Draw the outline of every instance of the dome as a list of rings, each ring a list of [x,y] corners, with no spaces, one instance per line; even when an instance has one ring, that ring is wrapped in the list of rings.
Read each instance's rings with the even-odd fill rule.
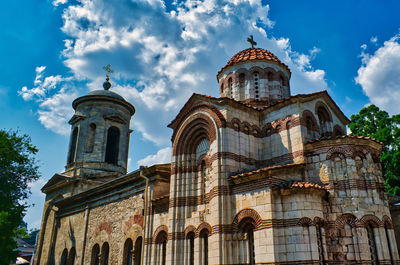
[[[259,48],[249,48],[239,52],[232,57],[222,69],[218,72],[217,76],[219,76],[224,70],[233,65],[242,63],[250,61],[267,61],[271,62],[276,63],[287,69],[287,70],[290,75],[290,71],[288,67],[288,66],[281,62],[274,54],[267,50]]]
[[[105,96],[114,98],[125,101],[125,99],[123,97],[116,93],[109,90],[95,90],[87,94],[87,96]]]

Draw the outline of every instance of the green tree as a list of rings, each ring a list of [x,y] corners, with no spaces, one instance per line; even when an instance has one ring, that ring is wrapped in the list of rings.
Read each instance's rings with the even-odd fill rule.
[[[370,105],[360,110],[359,114],[351,115],[349,127],[351,131],[351,135],[360,136],[366,136],[374,138],[383,143],[383,150],[380,159],[382,166],[383,175],[385,182],[386,192],[396,195],[400,195],[400,114],[394,115],[390,117],[388,113],[374,105]]]
[[[39,179],[38,167],[36,164],[35,155],[38,150],[31,142],[30,138],[26,135],[21,135],[16,131],[10,131],[0,130],[0,247],[0,264],[8,265],[16,259],[18,253],[15,251],[16,245],[14,238],[27,235],[25,229],[19,227],[25,213],[25,209],[29,206],[26,201],[30,194],[29,183]]]

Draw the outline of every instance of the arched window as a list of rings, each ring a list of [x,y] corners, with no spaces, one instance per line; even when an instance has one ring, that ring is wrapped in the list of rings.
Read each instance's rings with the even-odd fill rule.
[[[109,244],[106,242],[104,242],[101,249],[100,264],[103,265],[108,265],[109,257]]]
[[[60,261],[60,265],[66,265],[67,263],[68,252],[67,248],[65,248],[62,253],[62,255]]]
[[[317,241],[318,249],[319,259],[322,265],[326,265],[324,252],[323,246],[322,229],[321,225],[317,223],[316,228]]]
[[[344,133],[341,128],[337,125],[335,125],[333,131],[333,137],[336,137],[344,135]]]
[[[224,91],[224,85],[222,82],[220,88],[220,93],[222,94]]]
[[[249,218],[244,218],[241,222],[239,226],[241,231],[246,237],[247,242],[248,258],[248,264],[253,265],[255,264],[254,237],[254,230],[255,228],[253,219]]]
[[[317,113],[320,124],[321,137],[325,137],[330,136],[329,129],[329,125],[330,117],[328,112],[324,107],[320,106],[317,110]]]
[[[202,246],[201,245],[202,249],[201,254],[202,255],[201,260],[204,262],[201,264],[206,265],[208,265],[208,240],[209,232],[207,229],[203,229],[200,233],[200,235]]]
[[[210,145],[209,140],[205,138],[199,143],[196,149],[196,160],[198,160],[204,155],[208,153]]]
[[[314,122],[310,116],[307,116],[306,119],[307,136],[307,138],[306,140],[311,140],[315,138],[315,134],[314,129],[315,125]]]
[[[72,247],[70,250],[68,257],[67,264],[68,265],[74,265],[76,254],[75,247]]]
[[[194,242],[195,236],[194,232],[189,232],[187,235],[186,239],[187,239],[189,250],[188,248],[189,260],[189,265],[194,265]]]
[[[139,265],[141,264],[142,254],[142,237],[140,236],[136,239],[135,243],[134,256],[134,265]]]
[[[244,99],[245,91],[245,87],[244,89],[245,83],[245,75],[246,74],[242,73],[240,74],[239,75],[239,92],[240,96],[239,100],[243,100]]]
[[[231,99],[232,97],[233,99],[233,85],[232,78],[229,78],[228,81],[228,86]]]
[[[159,261],[155,263],[157,264],[164,265],[166,264],[166,250],[167,238],[167,234],[165,231],[161,231],[157,236],[156,241],[156,253],[157,257],[156,258],[156,262],[157,260]]]
[[[88,132],[86,146],[86,152],[89,153],[93,152],[93,150],[95,139],[96,128],[96,124],[92,123],[91,123],[88,128]]]
[[[99,265],[99,260],[100,248],[98,244],[95,244],[92,249],[91,258],[91,263],[89,264],[94,265]]]
[[[124,246],[123,263],[123,265],[132,265],[133,259],[133,243],[131,239],[129,238],[125,241]]]
[[[202,203],[206,204],[206,166],[204,161],[202,161],[201,168],[201,197]]]
[[[118,128],[116,127],[110,127],[108,130],[107,140],[106,149],[105,162],[108,163],[117,165],[118,163],[119,148],[120,136],[120,132]]]
[[[90,259],[90,265],[99,265],[99,261],[100,249],[99,244],[95,244],[92,249],[92,255]]]
[[[260,99],[259,98],[259,74],[258,72],[254,72],[253,74],[254,90],[254,95],[256,100]]]
[[[388,228],[389,230],[389,226],[388,223],[385,222],[384,225],[385,233],[388,245],[388,247],[390,258],[390,264],[393,265],[394,263],[393,255],[392,250],[392,246],[390,238]]]
[[[373,265],[379,264],[378,263],[378,258],[376,244],[375,237],[374,228],[371,224],[367,224],[366,228],[368,237],[368,241],[370,249],[371,260]]]
[[[78,135],[78,127],[75,127],[71,135],[70,146],[68,160],[68,164],[69,164],[75,161],[76,148]]]

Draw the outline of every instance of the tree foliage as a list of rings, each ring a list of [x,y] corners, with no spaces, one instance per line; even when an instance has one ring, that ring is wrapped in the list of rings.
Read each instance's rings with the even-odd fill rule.
[[[19,135],[20,132],[0,130],[0,247],[0,264],[8,264],[16,259],[18,253],[15,252],[16,245],[14,238],[25,235],[25,230],[19,227],[25,212],[27,205],[24,201],[29,197],[30,191],[28,184],[39,178],[38,167],[34,156],[39,151],[31,142],[30,138],[26,135]]]
[[[351,135],[360,136],[366,136],[374,138],[383,143],[383,150],[380,159],[382,166],[383,175],[387,192],[396,195],[400,195],[400,114],[391,116],[385,111],[380,109],[374,105],[370,105],[360,110],[359,114],[351,115],[349,127],[351,131]]]

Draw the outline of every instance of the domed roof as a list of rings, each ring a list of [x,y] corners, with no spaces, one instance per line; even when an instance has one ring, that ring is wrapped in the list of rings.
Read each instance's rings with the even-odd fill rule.
[[[249,61],[268,61],[273,62],[279,64],[288,70],[289,74],[290,72],[288,66],[281,62],[274,54],[267,50],[259,48],[249,48],[239,52],[232,57],[222,69],[218,72],[217,76],[230,66],[241,63]]]
[[[125,99],[123,97],[116,93],[109,90],[95,90],[87,94],[87,96],[106,96],[118,99],[125,101]]]

